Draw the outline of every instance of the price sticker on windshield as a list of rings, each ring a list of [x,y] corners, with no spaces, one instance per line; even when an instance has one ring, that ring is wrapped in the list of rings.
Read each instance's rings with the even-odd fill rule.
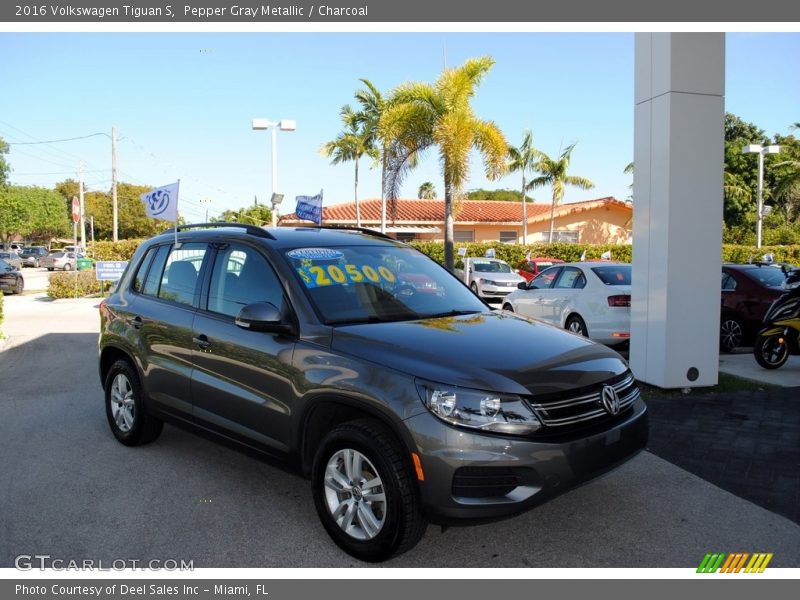
[[[335,264],[304,266],[298,267],[297,271],[306,287],[310,288],[357,283],[392,284],[397,280],[396,276],[390,269],[383,265],[375,267],[368,265],[358,265],[350,263],[344,264]]]

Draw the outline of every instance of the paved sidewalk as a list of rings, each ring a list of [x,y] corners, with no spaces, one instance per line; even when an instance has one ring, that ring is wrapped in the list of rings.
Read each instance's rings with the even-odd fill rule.
[[[739,348],[730,354],[720,353],[719,370],[725,373],[753,381],[784,387],[791,387],[800,386],[800,356],[790,356],[785,365],[778,369],[772,370],[765,369],[759,366],[754,357],[752,348]]]
[[[688,394],[647,400],[650,411],[650,441],[647,448],[658,456],[734,494],[800,523],[800,387],[783,387],[758,391],[720,394]]]

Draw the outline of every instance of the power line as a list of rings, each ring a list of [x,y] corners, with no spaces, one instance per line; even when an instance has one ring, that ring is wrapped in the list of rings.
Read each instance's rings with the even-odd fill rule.
[[[86,139],[98,136],[102,136],[111,137],[107,134],[99,132],[84,136],[54,140],[37,141],[29,142],[8,142],[8,145],[30,145],[47,144],[65,142]]]

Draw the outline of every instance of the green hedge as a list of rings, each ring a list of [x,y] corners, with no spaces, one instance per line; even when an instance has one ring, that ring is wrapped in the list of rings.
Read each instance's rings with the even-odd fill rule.
[[[529,251],[533,257],[542,257],[557,258],[569,262],[579,261],[582,253],[586,251],[586,260],[599,259],[604,252],[610,251],[613,261],[632,262],[632,246],[627,244],[590,245],[567,243],[540,243],[527,245],[509,244],[494,242],[486,243],[456,243],[456,248],[467,247],[469,257],[484,256],[487,249],[494,248],[496,257],[514,266],[520,263]],[[800,265],[800,245],[782,246],[766,246],[759,249],[754,246],[746,246],[725,244],[722,248],[721,258],[723,262],[744,263],[759,259],[766,254],[773,253],[775,262],[788,262]],[[444,264],[444,244],[440,242],[431,242],[417,241],[410,244],[441,264]],[[456,266],[459,267],[460,260],[456,255]]]
[[[139,239],[128,239],[115,242],[105,241],[95,242],[91,249],[92,253],[92,258],[96,261],[129,261],[137,248],[145,240]]]
[[[76,287],[75,280],[76,276],[76,272],[58,272],[50,275],[47,291],[47,295],[51,298],[55,299],[75,297]],[[95,280],[95,271],[82,271],[77,273],[77,295],[82,297],[101,293],[101,282]]]

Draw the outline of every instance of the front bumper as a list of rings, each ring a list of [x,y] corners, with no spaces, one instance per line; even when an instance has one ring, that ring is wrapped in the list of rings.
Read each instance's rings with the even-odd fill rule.
[[[490,299],[492,298],[501,299],[505,297],[517,289],[517,285],[516,281],[513,285],[505,286],[500,286],[485,284],[479,284],[480,295],[485,298]]]
[[[563,437],[545,441],[477,434],[447,426],[429,413],[420,414],[405,421],[417,445],[424,472],[424,481],[419,482],[420,495],[427,518],[434,523],[449,523],[464,520],[488,520],[513,515],[543,502],[605,472],[626,461],[645,447],[648,436],[647,414],[644,402],[638,398],[629,410],[611,425],[601,430],[589,430],[588,434]],[[429,440],[437,440],[433,448]]]

